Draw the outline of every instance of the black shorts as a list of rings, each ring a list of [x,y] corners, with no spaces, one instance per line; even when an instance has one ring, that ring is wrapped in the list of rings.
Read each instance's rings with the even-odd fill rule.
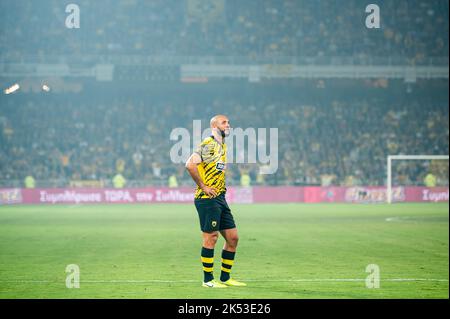
[[[195,199],[194,201],[199,217],[200,223],[200,227],[203,232],[210,232],[234,228],[236,227],[233,216],[229,207],[226,201],[224,192],[218,196],[214,198]]]

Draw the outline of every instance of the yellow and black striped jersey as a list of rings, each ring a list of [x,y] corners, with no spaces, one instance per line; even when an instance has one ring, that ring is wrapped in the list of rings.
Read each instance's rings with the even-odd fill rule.
[[[201,178],[205,185],[217,189],[217,195],[226,192],[225,180],[226,158],[226,144],[224,143],[220,144],[213,136],[204,139],[195,152],[200,155],[202,162],[197,166]],[[197,186],[195,194],[195,198],[210,198]]]

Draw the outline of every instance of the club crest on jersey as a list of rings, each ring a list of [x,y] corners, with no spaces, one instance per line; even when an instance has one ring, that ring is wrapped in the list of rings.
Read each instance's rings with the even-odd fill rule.
[[[216,227],[217,223],[216,221],[212,221],[212,227]]]
[[[217,162],[216,165],[216,169],[220,171],[224,170],[226,166],[226,164],[221,162]]]

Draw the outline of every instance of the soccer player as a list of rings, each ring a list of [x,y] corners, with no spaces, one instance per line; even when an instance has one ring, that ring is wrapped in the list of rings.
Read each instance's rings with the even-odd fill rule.
[[[186,167],[189,173],[197,185],[194,202],[199,216],[203,240],[201,254],[201,260],[203,265],[204,279],[202,286],[213,288],[225,288],[228,286],[246,286],[246,284],[235,280],[230,277],[231,269],[233,265],[238,241],[238,235],[236,226],[230,209],[225,198],[226,189],[225,185],[226,151],[225,137],[229,135],[230,131],[230,126],[229,119],[223,115],[216,115],[211,119],[210,124],[212,135],[202,141],[202,142],[186,163]],[[224,237],[225,242],[222,253],[220,282],[214,280],[213,271],[214,250],[218,237],[219,232]]]

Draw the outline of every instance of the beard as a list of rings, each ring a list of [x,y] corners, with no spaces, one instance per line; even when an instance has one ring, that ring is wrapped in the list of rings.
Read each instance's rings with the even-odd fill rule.
[[[219,128],[219,130],[221,134],[222,138],[228,137],[230,134],[230,130],[228,129],[224,130],[220,130]]]
[[[214,130],[223,138],[228,137],[230,134],[230,129],[221,130],[220,128],[215,128]]]

